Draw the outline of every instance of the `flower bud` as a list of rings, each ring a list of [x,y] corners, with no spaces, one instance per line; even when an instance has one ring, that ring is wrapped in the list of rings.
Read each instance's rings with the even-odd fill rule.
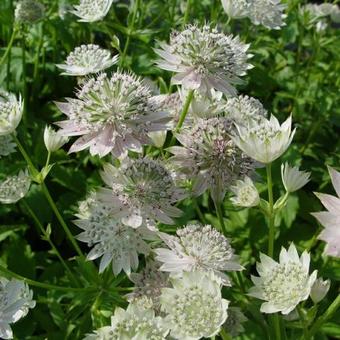
[[[256,206],[260,203],[260,199],[259,194],[255,186],[250,178],[246,176],[244,180],[237,180],[236,185],[231,187],[232,193],[233,191],[236,196],[231,199],[234,204],[239,206],[246,207],[252,207]]]
[[[317,303],[321,301],[326,295],[330,288],[330,280],[323,280],[322,278],[318,278],[314,283],[311,290],[310,295],[310,296],[314,303]]]
[[[298,190],[308,183],[310,179],[310,174],[309,172],[299,171],[299,167],[292,167],[287,163],[281,165],[281,175],[283,184],[287,192],[294,192]]]
[[[67,143],[68,139],[67,137],[63,136],[58,132],[54,131],[50,126],[46,126],[45,128],[44,135],[44,141],[46,148],[50,153],[54,152],[58,150],[66,143]]]
[[[13,133],[19,124],[21,120],[23,111],[23,103],[20,96],[18,101],[15,95],[4,90],[0,89],[0,136],[8,135]]]
[[[45,7],[40,2],[33,0],[23,0],[19,2],[18,3],[15,9],[15,20],[20,23],[30,24],[35,22],[43,18],[45,11]]]

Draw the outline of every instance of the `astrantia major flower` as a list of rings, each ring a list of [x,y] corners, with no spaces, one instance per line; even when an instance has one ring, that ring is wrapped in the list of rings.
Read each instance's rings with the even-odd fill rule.
[[[92,155],[104,156],[111,152],[117,157],[125,156],[128,150],[141,152],[143,144],[150,144],[151,140],[147,133],[154,131],[166,130],[165,118],[168,113],[160,111],[158,102],[154,100],[149,89],[138,76],[128,73],[117,72],[110,77],[103,73],[96,78],[91,78],[83,84],[77,95],[76,99],[67,99],[67,103],[56,103],[60,110],[68,116],[68,120],[57,123],[61,128],[60,133],[66,136],[81,136],[71,147],[70,152],[76,152],[89,148]]]
[[[292,167],[286,162],[286,163],[281,165],[281,173],[282,181],[287,192],[294,192],[300,189],[304,186],[309,182],[311,173],[303,171],[300,171],[298,167]]]
[[[173,288],[163,288],[161,298],[162,309],[167,315],[165,319],[166,323],[172,329],[170,334],[174,339],[187,340],[193,340],[212,337],[217,334],[227,317],[228,301],[222,298],[221,293],[221,285],[218,279],[211,273],[201,272],[198,271],[194,272],[183,272],[181,277],[171,278]]]
[[[131,340],[165,340],[169,331],[167,325],[161,317],[156,317],[154,312],[152,309],[144,308],[138,303],[130,303],[126,310],[119,307],[116,308],[114,314],[111,319],[111,326],[104,327],[98,330],[93,334],[86,337],[84,340],[124,340],[122,339]]]
[[[21,170],[18,175],[11,176],[7,177],[4,181],[0,182],[0,202],[4,204],[10,204],[15,203],[24,197],[27,193],[30,187],[31,183],[31,179],[29,174],[27,170],[23,171]]]
[[[84,76],[89,74],[96,73],[100,72],[108,68],[117,63],[118,59],[118,55],[112,57],[110,51],[100,48],[98,45],[90,44],[88,45],[82,45],[74,49],[69,55],[66,60],[66,64],[56,64],[57,67],[64,71],[61,75],[78,76]]]
[[[43,18],[45,10],[45,8],[43,4],[35,0],[22,0],[17,3],[15,10],[15,20],[20,23],[31,24]]]
[[[1,136],[0,134],[0,159],[2,155],[3,156],[6,156],[14,152],[16,147],[16,145],[13,140],[12,136],[8,135]]]
[[[68,139],[67,137],[63,136],[58,132],[53,130],[50,126],[46,126],[44,132],[44,143],[47,150],[52,153],[58,150],[66,143],[67,143]]]
[[[291,116],[281,125],[275,116],[271,115],[270,120],[263,118],[258,122],[250,122],[247,127],[237,124],[237,133],[233,136],[233,140],[238,147],[242,150],[250,157],[259,162],[266,164],[271,163],[282,155],[288,148],[295,134],[295,130],[291,131],[292,120]]]
[[[222,272],[227,271],[239,271],[243,269],[227,238],[209,225],[202,226],[198,225],[189,225],[184,228],[177,230],[177,237],[161,233],[161,237],[169,249],[161,248],[155,249],[156,259],[162,263],[160,270],[170,272],[194,271],[198,270],[203,271],[212,271],[223,280],[223,284],[230,285],[229,278]]]
[[[257,206],[260,202],[260,197],[258,192],[252,180],[247,176],[243,179],[245,180],[240,180],[236,181],[236,185],[231,187],[231,191],[236,195],[230,199],[236,205],[243,207],[252,207]]]
[[[78,20],[81,22],[93,22],[101,20],[107,15],[114,0],[80,0],[79,4],[74,6],[74,11],[71,12],[81,19]]]
[[[30,308],[34,308],[36,302],[32,299],[33,297],[33,292],[29,288],[27,284],[22,281],[16,280],[17,279],[8,280],[4,278],[0,278],[0,337],[3,339],[9,339],[13,338],[13,333],[11,329],[10,324],[17,322],[20,319],[26,316]]]
[[[224,10],[229,17],[234,19],[238,19],[246,17],[248,14],[250,5],[249,0],[222,0],[222,5]]]
[[[139,261],[138,254],[142,254],[147,255],[150,251],[149,245],[144,240],[153,240],[157,238],[155,233],[143,226],[135,229],[125,225],[115,219],[112,213],[112,208],[98,201],[96,196],[93,192],[88,198],[80,204],[79,212],[76,216],[79,218],[73,222],[84,231],[77,236],[80,241],[87,242],[92,249],[87,256],[87,260],[94,260],[101,257],[99,272],[103,272],[106,267],[111,263],[113,272],[116,276],[123,270],[128,274],[137,269]]]
[[[276,262],[265,254],[260,254],[261,263],[257,263],[257,271],[260,277],[252,276],[252,280],[255,286],[250,289],[249,294],[250,295],[266,301],[261,305],[261,312],[268,313],[273,313],[280,312],[285,315],[293,311],[298,304],[308,298],[317,275],[317,271],[315,271],[309,276],[310,255],[305,250],[300,258],[296,249],[292,242],[287,252],[286,248],[282,248],[280,254],[280,263]]]
[[[19,124],[21,120],[23,111],[23,103],[20,95],[18,100],[15,95],[4,90],[0,89],[0,136],[7,135],[13,133]]]
[[[228,188],[238,179],[250,174],[254,168],[254,164],[253,160],[244,154],[236,145],[230,136],[233,129],[232,122],[225,118],[220,118],[200,119],[199,117],[193,127],[183,128],[176,137],[182,145],[169,148],[169,150],[174,156],[170,159],[176,168],[190,179],[193,179],[193,193],[198,196],[208,189],[214,201],[218,203],[222,201]]]
[[[340,257],[340,172],[337,171],[330,167],[328,167],[329,173],[331,177],[332,183],[338,197],[327,194],[318,193],[316,194],[323,204],[327,211],[314,213],[312,215],[325,227],[321,233],[318,238],[326,242],[327,244],[325,251],[326,254],[331,256]]]
[[[236,95],[236,90],[233,86],[241,82],[240,77],[245,75],[247,71],[252,66],[247,62],[250,56],[247,52],[249,45],[242,43],[239,38],[221,33],[215,28],[206,25],[201,28],[195,25],[188,25],[184,31],[180,32],[175,31],[171,34],[169,44],[164,43],[160,43],[160,49],[155,49],[155,52],[162,58],[156,62],[160,68],[177,73],[172,79],[172,84],[182,84],[185,89],[198,89],[200,92],[207,93],[213,88],[228,94]]]
[[[331,282],[328,278],[328,280],[323,280],[323,278],[318,278],[314,283],[311,290],[310,295],[310,296],[314,303],[319,303],[327,294],[330,288]]]
[[[152,160],[146,157],[133,160],[128,158],[123,159],[119,168],[117,168],[109,164],[104,164],[104,169],[101,175],[104,182],[110,188],[101,188],[98,194],[101,200],[107,204],[126,225],[136,228],[150,221],[159,221],[166,224],[174,224],[173,217],[179,217],[182,211],[173,205],[186,196],[185,191],[177,187],[170,173],[160,161]]]

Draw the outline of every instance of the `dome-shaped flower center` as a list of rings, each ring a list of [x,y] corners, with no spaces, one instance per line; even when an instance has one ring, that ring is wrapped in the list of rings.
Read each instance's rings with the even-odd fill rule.
[[[83,45],[79,47],[76,47],[74,51],[70,53],[70,54],[67,58],[66,64],[70,65],[74,65],[88,68],[92,68],[95,65],[97,65],[98,61],[105,59],[110,59],[110,52],[106,50],[101,49],[96,45]]]

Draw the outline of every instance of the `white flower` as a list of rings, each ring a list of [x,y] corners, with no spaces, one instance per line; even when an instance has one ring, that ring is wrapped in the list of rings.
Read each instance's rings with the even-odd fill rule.
[[[249,0],[249,7],[248,16],[253,24],[258,25],[262,25],[270,29],[279,29],[285,25],[284,18],[285,20],[286,16],[283,12],[287,5],[282,4],[280,0]]]
[[[287,252],[286,248],[282,248],[280,254],[280,263],[276,262],[265,254],[260,254],[261,263],[257,263],[257,271],[261,277],[252,276],[252,280],[255,286],[250,289],[249,294],[250,295],[266,301],[261,306],[261,312],[266,313],[271,313],[282,312],[282,314],[289,314],[302,301],[306,300],[316,279],[317,271],[309,275],[310,256],[305,250],[300,258],[293,243],[292,243]]]
[[[248,14],[250,5],[248,0],[222,0],[222,5],[224,10],[229,17],[234,19],[238,19],[246,17]]]
[[[66,64],[56,64],[57,67],[64,71],[61,75],[78,76],[85,76],[93,73],[97,73],[102,71],[108,68],[117,63],[119,55],[112,57],[110,51],[100,48],[98,45],[90,44],[88,45],[82,45],[74,49],[69,55],[66,60]]]
[[[33,0],[22,0],[17,3],[17,4],[15,8],[15,20],[18,22],[27,24],[31,24],[43,18],[45,10],[45,8],[43,4],[37,1]]]
[[[226,321],[223,326],[226,330],[232,337],[236,337],[237,336],[241,333],[245,331],[245,329],[242,324],[244,322],[248,320],[244,315],[239,307],[230,307],[228,310],[228,316]]]
[[[119,307],[116,308],[114,314],[111,319],[111,326],[104,327],[98,330],[94,334],[87,337],[83,340],[165,340],[169,331],[167,325],[161,317],[155,317],[154,311],[152,309],[144,308],[139,303],[130,303],[126,310]]]
[[[207,190],[210,190],[211,197],[216,202],[221,202],[223,199],[227,190],[236,180],[252,173],[255,166],[253,160],[245,155],[235,144],[231,137],[231,133],[233,130],[231,121],[222,117],[223,118],[197,119],[193,127],[184,127],[176,137],[182,145],[167,148],[174,156],[169,159],[175,168],[189,179],[193,180],[193,192],[196,196],[200,195]]]
[[[286,163],[281,165],[281,173],[282,181],[287,192],[294,192],[298,190],[304,186],[310,181],[310,177],[311,173],[309,172],[301,171],[300,172],[299,167],[292,167],[286,162]]]
[[[91,78],[82,86],[77,95],[77,99],[68,98],[66,103],[56,103],[60,110],[68,116],[68,120],[57,123],[61,128],[60,133],[66,136],[81,136],[71,147],[70,152],[77,152],[89,148],[92,155],[98,155],[102,157],[112,152],[117,158],[127,155],[128,149],[137,152],[142,152],[142,144],[150,144],[151,140],[147,133],[168,129],[163,119],[167,118],[167,113],[160,110],[159,105],[153,98],[150,90],[139,77],[128,73],[116,72],[110,77],[105,74],[101,74],[96,78]]]
[[[137,254],[142,254],[146,255],[151,251],[145,240],[153,240],[157,239],[156,234],[143,225],[137,229],[132,228],[123,224],[114,218],[111,207],[101,203],[97,198],[95,194],[91,194],[88,199],[81,203],[78,215],[75,215],[79,218],[73,222],[84,231],[77,236],[80,241],[87,242],[89,247],[93,247],[87,256],[87,260],[94,260],[101,257],[99,272],[103,272],[108,265],[112,263],[113,274],[118,275],[123,269],[127,274],[131,274],[131,269],[136,270],[139,262]]]
[[[68,139],[67,137],[60,135],[60,133],[56,131],[54,131],[52,127],[48,126],[46,126],[44,132],[44,140],[45,146],[48,151],[52,153],[58,150],[66,143],[67,143]]]
[[[15,203],[24,197],[27,193],[30,187],[31,183],[31,179],[29,174],[27,170],[23,171],[21,170],[18,175],[11,176],[7,177],[4,181],[0,182],[0,202],[4,204],[10,204]]]
[[[154,250],[157,255],[155,259],[163,263],[159,270],[170,272],[194,271],[198,270],[203,271],[212,271],[223,280],[223,284],[230,285],[230,281],[224,271],[239,271],[245,269],[239,264],[239,260],[226,237],[209,225],[202,226],[198,225],[187,225],[185,228],[177,230],[177,237],[162,233],[160,236],[170,249],[160,248]]]
[[[21,120],[23,111],[23,103],[20,95],[18,100],[15,95],[4,90],[0,89],[0,136],[7,135],[13,133],[19,124]]]
[[[74,6],[74,11],[71,12],[81,19],[77,21],[84,22],[93,22],[101,20],[107,15],[114,0],[80,0],[79,4]]]
[[[15,152],[16,146],[16,145],[13,141],[13,140],[12,136],[8,135],[1,136],[0,134],[0,159],[1,157],[2,156],[6,156],[14,152]]]
[[[231,187],[231,191],[235,194],[235,197],[231,198],[231,201],[236,205],[243,207],[253,207],[259,205],[260,201],[260,197],[258,192],[252,180],[247,176],[242,180],[237,180],[236,185]]]
[[[34,308],[35,304],[35,301],[33,301],[33,292],[29,288],[27,284],[22,281],[14,279],[8,280],[4,278],[0,278],[0,337],[3,339],[13,339],[13,333],[9,324],[17,322],[20,319],[26,316],[30,308]]]
[[[145,157],[133,160],[128,158],[122,160],[120,168],[117,168],[109,164],[104,164],[104,170],[101,174],[103,180],[109,188],[101,188],[98,194],[100,199],[110,207],[113,213],[117,218],[121,218],[123,223],[132,227],[136,228],[151,221],[159,221],[166,224],[174,224],[173,217],[181,217],[182,211],[173,205],[186,196],[184,191],[176,186],[170,173],[160,161],[150,159]]]
[[[323,280],[322,278],[318,278],[314,283],[311,290],[310,295],[310,296],[314,303],[318,303],[319,302],[325,297],[328,292],[330,288],[331,282],[330,280]]]
[[[330,167],[328,167],[332,182],[334,188],[336,192],[338,197],[326,194],[316,193],[317,196],[321,201],[327,211],[315,213],[311,214],[324,226],[324,230],[321,233],[318,238],[328,243],[325,249],[325,254],[336,257],[340,257],[340,172],[337,171]]]
[[[215,336],[219,332],[220,328],[227,318],[228,301],[222,298],[221,293],[221,286],[219,281],[212,273],[196,272],[183,272],[182,277],[170,278],[174,288],[163,288],[161,298],[162,309],[167,315],[165,319],[166,323],[171,329],[171,337],[182,340],[195,340],[203,337],[207,338]]]
[[[172,79],[172,84],[182,84],[184,88],[191,89],[198,89],[200,92],[208,94],[212,88],[228,94],[235,95],[237,90],[233,86],[241,82],[240,77],[245,75],[247,71],[251,66],[247,61],[250,56],[247,52],[249,45],[242,43],[239,38],[219,33],[217,29],[206,25],[201,28],[194,25],[188,25],[184,31],[172,33],[169,44],[164,43],[160,43],[160,49],[155,49],[155,52],[162,58],[157,61],[157,65],[162,69],[177,73]]]
[[[242,150],[250,157],[258,161],[259,162],[267,164],[272,162],[281,156],[288,148],[295,134],[295,129],[292,133],[291,128],[292,121],[291,116],[280,126],[278,119],[273,116],[268,120],[264,118],[258,123],[252,122],[246,127],[237,124],[237,133],[232,137],[237,146]]]

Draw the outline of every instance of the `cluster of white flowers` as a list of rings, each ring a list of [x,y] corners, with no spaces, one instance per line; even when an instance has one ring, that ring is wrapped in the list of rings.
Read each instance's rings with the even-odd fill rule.
[[[0,337],[3,339],[13,339],[13,333],[10,324],[14,323],[26,316],[30,308],[34,308],[36,302],[32,299],[33,297],[33,292],[29,288],[27,284],[22,281],[16,280],[17,279],[8,280],[4,278],[0,278]]]
[[[108,13],[114,0],[80,0],[79,4],[74,6],[73,14],[80,18],[79,21],[82,22],[94,22],[102,20]]]
[[[27,24],[31,24],[43,18],[43,17],[45,13],[45,8],[43,4],[42,3],[35,0],[20,0],[16,5],[14,14],[16,22]]]
[[[302,16],[307,17],[309,27],[314,27],[315,25],[317,31],[320,32],[326,29],[328,25],[326,18],[330,17],[331,21],[335,23],[340,23],[340,9],[338,5],[329,3],[324,3],[322,4],[308,4],[301,6],[300,11]]]

